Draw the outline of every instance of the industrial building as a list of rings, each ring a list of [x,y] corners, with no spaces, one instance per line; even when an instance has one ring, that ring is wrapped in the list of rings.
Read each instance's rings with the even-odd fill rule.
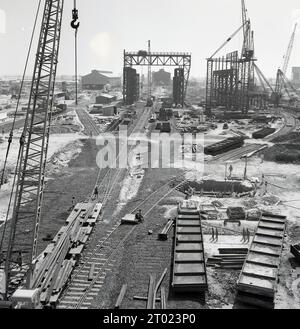
[[[96,96],[96,104],[109,104],[117,100],[117,97],[113,95],[107,94],[103,94]]]
[[[103,116],[110,117],[116,115],[118,111],[117,108],[117,103],[115,103],[110,105],[104,106],[97,104],[95,104],[90,112],[90,114],[95,114]]]
[[[105,71],[91,70],[93,71],[89,74],[82,77],[82,89],[85,90],[101,90],[103,89],[105,85],[109,84],[113,87],[118,87],[121,85],[121,81],[120,77],[117,77],[112,74],[112,72]]]
[[[167,72],[163,69],[158,70],[160,71],[154,72],[153,71],[152,78],[153,84],[157,86],[167,86],[171,84],[171,73]]]

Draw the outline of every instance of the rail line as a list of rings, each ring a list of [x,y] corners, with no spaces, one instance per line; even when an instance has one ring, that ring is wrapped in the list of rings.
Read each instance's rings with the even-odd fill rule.
[[[112,227],[108,228],[106,235],[99,242],[94,250],[88,254],[87,260],[83,259],[80,267],[76,269],[72,278],[72,282],[79,286],[82,285],[80,278],[81,277],[87,276],[89,266],[92,266],[93,260],[98,259],[110,259],[104,254],[96,253],[101,249],[108,243],[110,238],[119,227],[120,225],[120,221],[115,222],[117,223],[112,223]],[[94,187],[98,186],[99,189],[104,187],[103,191],[102,200],[102,205],[105,206],[109,198],[111,193],[114,189],[116,183],[120,175],[125,169],[105,168],[107,169],[100,169],[97,176],[96,183]],[[148,108],[142,115],[135,127],[133,127],[131,134],[141,129],[151,112]],[[89,197],[89,201],[99,202],[99,197],[97,200],[93,200],[93,194]],[[94,292],[90,291],[95,285],[95,280],[88,291],[93,294]],[[75,292],[69,291],[70,296],[71,300]],[[65,291],[73,290],[69,286]],[[133,145],[128,152],[131,152],[134,147]],[[100,175],[104,172],[104,176]],[[119,159],[120,154],[119,152],[118,157]],[[103,212],[101,216],[103,219]],[[90,296],[86,298],[92,298]],[[72,287],[75,289],[77,287]],[[108,248],[109,250],[112,248]]]
[[[70,294],[68,295],[68,287],[66,290],[66,295],[62,297],[60,308],[63,304],[63,308],[84,308],[91,305],[92,300],[97,295],[101,288],[107,273],[114,264],[115,260],[114,258],[122,249],[123,245],[131,234],[136,230],[138,226],[129,227],[120,225],[122,221],[118,220],[104,238],[100,240],[95,249],[91,252],[86,260],[82,260],[81,267],[76,269],[72,281],[78,286],[84,287],[81,291],[77,289],[69,289]],[[187,180],[184,180],[162,195],[158,193],[163,191],[166,186],[169,186],[170,181],[157,189],[138,205],[132,212],[141,207],[142,204],[154,197],[158,196],[159,197],[154,199],[149,209],[144,213],[145,218],[157,205]],[[96,258],[100,260],[101,256],[101,262],[96,263],[97,269],[96,268],[97,273],[89,283],[88,278],[88,272]],[[113,245],[116,240],[114,236],[117,232],[118,236],[118,242],[116,246]],[[80,280],[83,276],[86,280]],[[174,177],[171,181],[175,179]]]
[[[90,133],[92,137],[93,136],[97,136],[101,133],[100,132],[97,126],[93,121],[93,120],[90,116],[85,109],[76,109],[76,114],[77,114],[79,119],[83,125],[86,131]]]

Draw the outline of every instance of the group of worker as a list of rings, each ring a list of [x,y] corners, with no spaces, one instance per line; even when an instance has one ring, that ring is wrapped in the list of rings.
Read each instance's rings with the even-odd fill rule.
[[[213,242],[218,242],[218,238],[219,234],[217,227],[216,229],[212,228],[211,233],[212,235],[210,241]]]
[[[241,242],[245,243],[249,243],[250,241],[251,234],[248,228],[243,228],[242,233],[242,237]],[[210,242],[218,242],[219,233],[217,228],[212,228],[211,231],[211,237]]]

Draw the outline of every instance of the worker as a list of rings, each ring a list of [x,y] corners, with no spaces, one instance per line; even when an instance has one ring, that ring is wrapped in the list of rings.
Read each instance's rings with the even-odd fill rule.
[[[17,259],[17,263],[21,268],[22,266],[22,262],[23,264],[22,257],[22,252],[20,251],[19,250]]]
[[[0,265],[3,263],[4,259],[4,254],[1,250],[0,255]]]
[[[248,228],[247,229],[247,241],[249,244],[250,240],[250,232]]]
[[[142,210],[140,208],[137,214],[136,212],[135,218],[139,224],[140,223],[143,222]]]
[[[212,231],[212,238],[211,238],[213,242],[215,240],[214,229],[213,227],[211,233]]]
[[[245,242],[245,228],[243,228],[242,234],[242,238],[241,242]]]
[[[98,187],[97,185],[94,190],[94,199],[97,199],[99,194]]]
[[[218,229],[216,227],[216,236],[215,241],[218,242]]]
[[[76,207],[75,206],[75,196],[72,196],[72,208]]]

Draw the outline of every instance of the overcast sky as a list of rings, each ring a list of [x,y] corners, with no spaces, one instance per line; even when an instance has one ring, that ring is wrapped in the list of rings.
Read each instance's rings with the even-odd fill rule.
[[[122,71],[123,50],[138,50],[147,48],[147,40],[151,39],[153,51],[184,51],[192,53],[192,68],[191,75],[197,77],[205,77],[206,71],[206,60],[241,24],[241,0],[105,0],[76,0],[81,24],[79,32],[79,74],[83,75],[89,73],[93,69],[110,70],[117,74]],[[296,20],[300,21],[300,0],[245,0],[255,34],[255,48],[258,65],[268,77],[275,77],[277,68],[282,65],[284,55]],[[24,65],[38,0],[0,0],[0,75],[21,75]],[[58,74],[73,74],[73,32],[70,26],[71,12],[73,0],[65,0],[62,38]],[[295,44],[291,59],[290,66],[300,66],[300,32],[296,36]],[[240,33],[220,55],[236,49],[241,49],[242,36]],[[33,57],[29,70],[30,74],[32,70]]]

